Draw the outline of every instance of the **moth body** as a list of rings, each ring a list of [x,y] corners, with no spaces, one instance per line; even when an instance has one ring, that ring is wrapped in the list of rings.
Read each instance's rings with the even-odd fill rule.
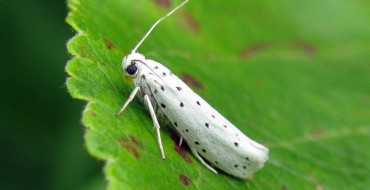
[[[229,174],[241,178],[248,178],[256,171],[261,168],[268,157],[268,149],[262,145],[250,139],[219,113],[175,75],[167,68],[161,64],[155,61],[147,59],[142,55],[138,53],[133,53],[124,58],[123,67],[127,74],[134,77],[135,86],[139,88],[142,97],[148,97],[154,110],[158,110],[153,115],[157,115],[158,111],[162,112],[171,122],[182,138],[186,141],[194,155],[210,170],[215,171],[210,165],[220,169]],[[209,162],[204,162],[203,158]]]

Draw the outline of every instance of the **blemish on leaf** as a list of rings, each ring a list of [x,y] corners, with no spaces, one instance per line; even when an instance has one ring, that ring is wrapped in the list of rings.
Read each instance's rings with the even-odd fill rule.
[[[184,160],[189,163],[192,163],[192,161],[188,155],[185,149],[180,146],[177,144],[175,146],[175,150],[179,153]]]
[[[261,51],[267,47],[265,44],[261,43],[257,43],[255,44],[254,44],[248,47],[241,51],[241,52],[239,56],[240,58],[244,58],[242,59],[248,58],[252,56]]]
[[[318,129],[315,129],[309,133],[310,137],[315,138],[319,138],[325,136],[326,133],[324,129],[320,128],[316,128]]]
[[[171,4],[169,0],[154,0],[155,4],[156,4],[160,7],[165,8],[170,8]]]
[[[202,84],[193,77],[188,74],[184,72],[181,73],[184,83],[185,82],[187,84],[199,89],[203,90],[203,88]]]
[[[133,142],[137,147],[142,148],[143,148],[142,143],[137,140],[136,139],[134,136],[130,135],[129,137],[130,137],[131,142]]]
[[[135,158],[138,159],[140,158],[140,155],[136,149],[130,142],[127,138],[123,137],[118,140],[120,145],[127,151],[132,153]]]
[[[309,56],[313,56],[315,55],[317,51],[315,47],[310,43],[306,41],[300,40],[293,40],[291,43],[293,46],[299,49],[304,53]]]
[[[188,177],[182,174],[180,174],[179,177],[180,181],[186,186],[190,185],[191,181]]]
[[[101,61],[97,62],[102,66],[106,66],[107,64],[104,62],[99,62]]]
[[[92,117],[96,117],[97,116],[96,112],[92,112],[90,113]]]
[[[324,188],[319,184],[316,185],[316,190],[324,190]]]
[[[282,190],[289,190],[289,188],[287,186],[283,185],[281,189]]]
[[[200,27],[199,28],[199,24],[195,19],[195,18],[190,15],[190,14],[186,12],[182,14],[182,17],[185,22],[185,23],[188,29],[189,28],[192,32],[196,33],[199,33]]]
[[[184,146],[184,142],[183,142],[181,147],[179,144],[180,140],[180,136],[179,135],[176,131],[169,127],[168,126],[170,134],[170,135],[174,142],[175,146],[174,148],[186,162],[191,163],[192,163],[192,161],[188,155],[187,152],[182,146]]]
[[[103,40],[108,49],[110,49],[110,50],[115,48],[115,47],[107,38],[103,37]]]

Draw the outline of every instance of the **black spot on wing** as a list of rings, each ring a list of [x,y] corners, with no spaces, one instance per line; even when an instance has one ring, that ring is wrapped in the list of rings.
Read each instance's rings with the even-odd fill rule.
[[[164,108],[166,108],[166,105],[162,103],[161,102],[161,107]]]
[[[236,142],[234,144],[237,148],[239,144]]]
[[[200,106],[201,105],[199,101],[196,101],[196,103]]]
[[[180,87],[176,87],[178,91],[181,91],[183,89]]]
[[[162,86],[161,85],[161,90],[164,91],[164,87]]]
[[[205,125],[208,129],[209,128],[209,124],[207,123],[205,123]]]
[[[184,107],[184,105],[182,101],[180,104],[180,107]]]

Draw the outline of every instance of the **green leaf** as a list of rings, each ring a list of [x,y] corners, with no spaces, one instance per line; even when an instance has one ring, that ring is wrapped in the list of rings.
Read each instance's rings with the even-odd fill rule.
[[[92,156],[106,161],[105,174],[109,182],[109,189],[309,189],[365,189],[370,186],[370,137],[370,74],[370,29],[369,4],[364,1],[333,0],[241,1],[192,1],[158,26],[139,49],[140,53],[163,64],[188,83],[191,87],[248,136],[270,148],[270,157],[264,168],[248,180],[239,180],[222,173],[215,175],[199,163],[184,145],[184,149],[177,147],[170,127],[162,123],[162,136],[166,158],[162,161],[150,116],[141,102],[137,98],[119,118],[114,116],[133,89],[133,83],[122,77],[121,60],[138,42],[153,23],[181,1],[162,0],[146,1],[104,0],[70,0],[68,4],[70,11],[67,21],[78,33],[68,44],[68,51],[75,57],[67,64],[67,71],[70,76],[66,82],[72,97],[88,101],[83,116],[83,123],[86,127],[86,146]]]

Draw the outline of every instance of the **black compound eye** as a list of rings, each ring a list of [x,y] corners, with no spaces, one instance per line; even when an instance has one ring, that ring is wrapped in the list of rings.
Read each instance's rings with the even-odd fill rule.
[[[126,72],[130,75],[134,75],[137,71],[138,68],[134,65],[133,64],[129,65],[126,69]]]

